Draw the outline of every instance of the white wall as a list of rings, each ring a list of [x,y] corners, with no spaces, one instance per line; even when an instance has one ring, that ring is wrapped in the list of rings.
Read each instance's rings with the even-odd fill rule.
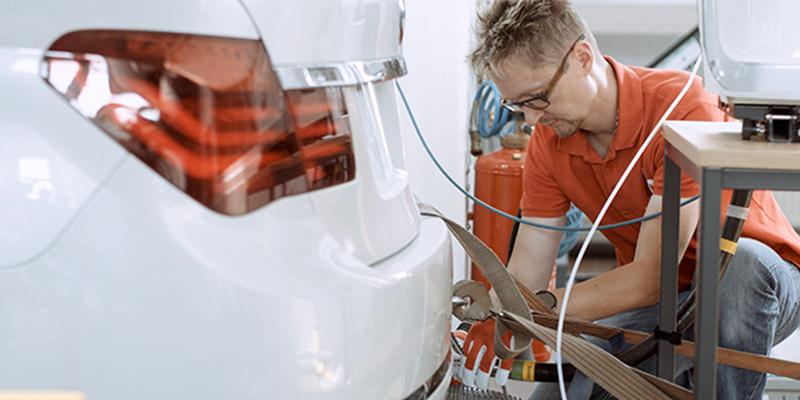
[[[697,9],[695,0],[573,0],[573,4],[592,30],[603,53],[611,56],[623,63],[642,66],[648,65],[677,39],[691,30],[697,25]]]
[[[595,35],[604,34],[656,35],[681,35],[696,25],[697,17],[697,11],[696,0],[571,0],[578,12],[585,20]]]
[[[404,56],[408,65],[408,75],[400,81],[422,131],[432,150],[444,167],[460,184],[464,185],[468,160],[468,144],[467,123],[470,98],[473,88],[471,72],[466,61],[471,35],[470,31],[475,11],[473,2],[460,0],[407,0],[407,20],[404,45]],[[421,200],[430,204],[455,221],[464,224],[466,217],[466,202],[463,196],[444,179],[425,153],[401,103],[400,110],[406,159],[413,190]],[[465,255],[454,240],[454,280],[465,278],[466,264]]]

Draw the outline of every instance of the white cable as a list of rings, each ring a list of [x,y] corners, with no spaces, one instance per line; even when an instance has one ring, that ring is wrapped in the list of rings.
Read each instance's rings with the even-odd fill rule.
[[[660,119],[647,138],[638,150],[614,188],[594,222],[583,243],[570,273],[566,287],[557,325],[555,354],[557,369],[560,394],[562,400],[567,400],[563,371],[561,353],[561,348],[563,332],[563,328],[569,299],[576,275],[578,269],[586,252],[589,243],[622,185],[642,155],[644,151],[677,105],[683,98],[693,82],[702,59],[702,55],[700,55],[695,63],[691,74],[686,84],[678,95]]]

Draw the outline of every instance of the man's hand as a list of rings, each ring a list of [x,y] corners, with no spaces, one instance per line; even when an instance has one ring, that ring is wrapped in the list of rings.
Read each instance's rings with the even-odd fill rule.
[[[491,319],[484,322],[478,322],[471,327],[468,332],[456,332],[456,337],[463,340],[462,346],[465,356],[461,362],[459,370],[455,372],[456,377],[465,385],[486,388],[490,378],[492,367],[499,362],[498,368],[495,375],[495,380],[498,385],[503,386],[507,384],[515,359],[501,360],[494,354],[494,337],[495,321]],[[551,356],[550,350],[541,341],[533,340],[531,345],[535,359],[540,362],[546,362]],[[511,336],[510,330],[502,338],[504,343],[510,346]]]
[[[507,383],[513,363],[513,358],[506,360],[499,360],[496,356],[494,350],[495,319],[488,319],[487,321],[479,322],[472,325],[462,346],[466,359],[457,373],[462,383],[468,386],[477,386],[481,388],[487,388],[492,368],[496,363],[501,362],[494,378],[497,384],[503,386]],[[506,345],[510,345],[511,336],[512,332],[509,331],[501,338]]]

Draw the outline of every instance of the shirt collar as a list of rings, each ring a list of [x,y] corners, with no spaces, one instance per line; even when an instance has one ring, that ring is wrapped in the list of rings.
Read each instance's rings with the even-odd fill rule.
[[[614,72],[617,81],[619,122],[618,127],[605,161],[613,160],[617,156],[615,152],[636,146],[642,128],[643,118],[643,96],[640,78],[633,69],[618,62],[611,57],[604,56]],[[599,163],[604,161],[597,154],[589,143],[583,131],[579,130],[576,134],[563,138],[559,137],[557,143],[557,150],[574,155],[582,156],[586,161]]]

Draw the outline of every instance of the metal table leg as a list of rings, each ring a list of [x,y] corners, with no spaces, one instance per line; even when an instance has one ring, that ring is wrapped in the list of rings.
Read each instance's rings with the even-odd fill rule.
[[[695,330],[696,348],[694,364],[694,371],[695,399],[712,400],[716,398],[716,385],[717,381],[716,366],[716,350],[718,339],[718,292],[720,233],[721,169],[703,168],[701,173],[702,179],[700,230],[698,263],[695,280],[698,286]]]
[[[664,190],[662,209],[663,213],[661,221],[661,270],[658,326],[662,331],[673,332],[676,328],[676,311],[677,305],[679,221],[680,217],[680,167],[665,153]],[[659,341],[657,369],[658,376],[669,381],[673,381],[675,374],[675,346],[665,341]]]

